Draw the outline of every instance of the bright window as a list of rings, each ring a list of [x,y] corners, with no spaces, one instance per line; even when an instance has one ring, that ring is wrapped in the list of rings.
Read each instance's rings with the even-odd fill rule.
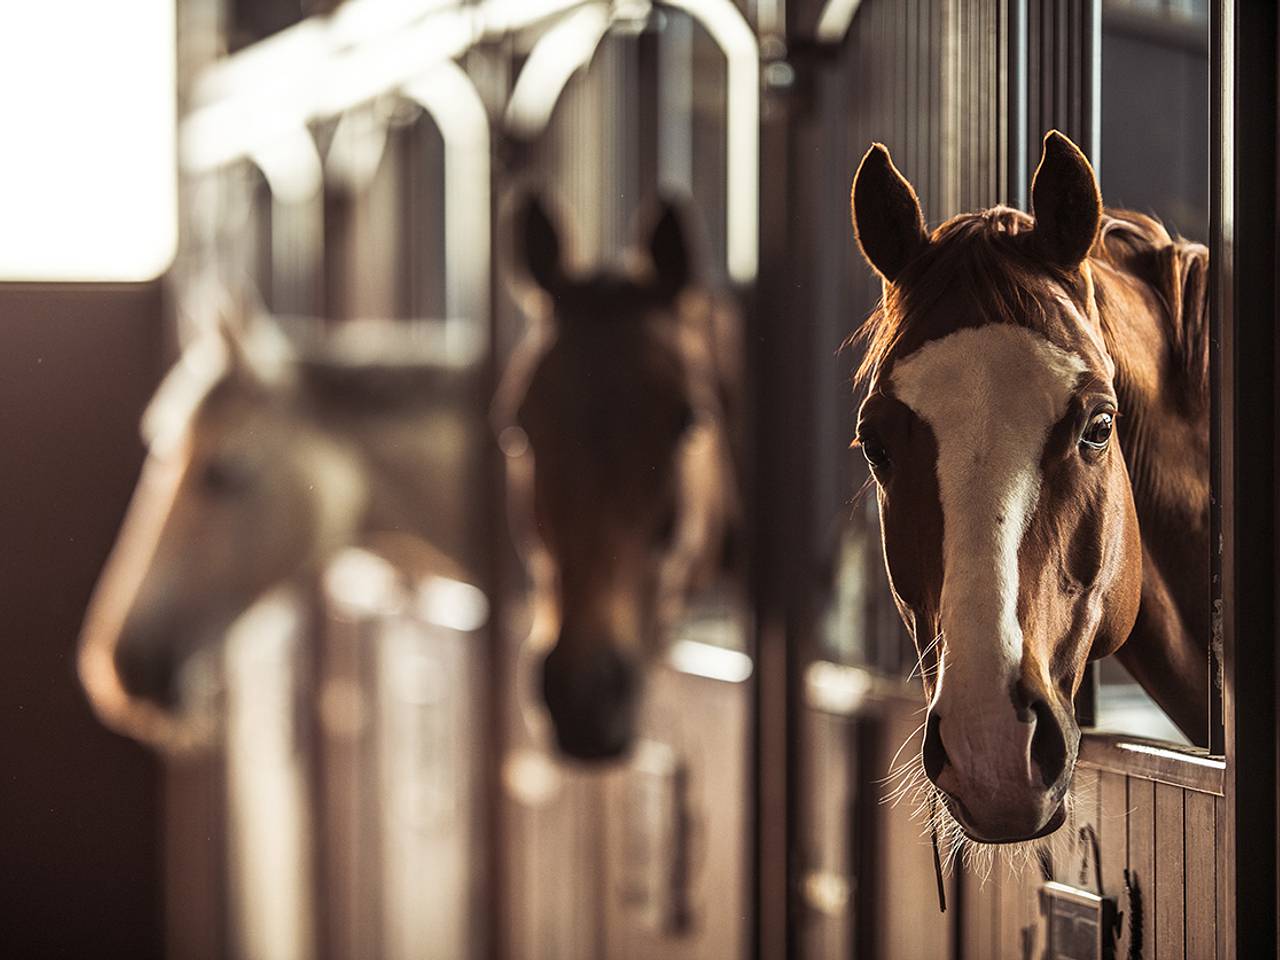
[[[175,0],[42,0],[36,3],[0,3],[0,280],[74,281],[136,281],[154,278],[168,267],[176,247],[175,88]]]

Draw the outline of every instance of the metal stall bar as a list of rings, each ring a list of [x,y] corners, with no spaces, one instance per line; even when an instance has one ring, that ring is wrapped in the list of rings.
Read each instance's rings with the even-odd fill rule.
[[[447,260],[462,257],[462,263],[455,269],[446,262],[446,327],[444,349],[449,358],[467,363],[487,347],[487,337],[472,339],[471,318],[488,317],[491,261],[490,211],[491,157],[488,113],[470,77],[455,63],[448,59],[403,86],[401,93],[424,109],[442,135],[445,154],[445,229]]]
[[[1007,173],[1008,180],[1007,203],[1018,209],[1027,210],[1029,206],[1028,137],[1028,24],[1027,0],[1008,0],[1008,60],[1007,95],[1009,103],[1008,138],[1006,146],[1008,152]]]
[[[1219,802],[1216,818],[1219,884],[1218,957],[1243,959],[1275,954],[1277,893],[1276,642],[1277,535],[1276,530],[1277,384],[1277,170],[1277,48],[1280,26],[1275,5],[1247,0],[1221,0],[1211,5],[1211,333],[1214,394],[1214,519],[1215,647],[1219,647],[1224,725],[1220,740],[1227,757],[1226,797]]]
[[[233,925],[228,942],[234,957],[302,960],[313,955],[316,947],[316,907],[312,882],[317,857],[313,842],[314,813],[308,786],[307,732],[300,726],[294,704],[309,678],[297,669],[301,639],[311,622],[302,597],[295,591],[281,590],[250,608],[229,631],[223,656],[227,690],[226,799],[229,850],[228,913]],[[317,223],[323,169],[313,140],[307,131],[297,128],[264,142],[248,157],[265,181],[271,204],[270,291],[273,299],[297,295],[301,280],[309,274],[307,260],[319,256]],[[285,223],[306,240],[302,256],[295,256],[282,236]]]
[[[269,304],[278,312],[306,313],[305,306],[310,303],[323,261],[323,164],[313,139],[305,129],[299,128],[269,141],[263,141],[248,157],[262,175],[267,185],[271,203],[270,262]]]

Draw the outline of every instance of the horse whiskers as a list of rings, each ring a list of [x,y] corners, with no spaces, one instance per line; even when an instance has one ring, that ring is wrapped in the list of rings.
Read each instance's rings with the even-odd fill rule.
[[[1046,837],[1016,843],[988,844],[971,839],[945,807],[944,794],[926,777],[921,756],[916,754],[901,764],[879,783],[899,782],[879,800],[895,808],[905,800],[909,802],[911,819],[921,825],[920,838],[924,844],[936,835],[943,872],[948,876],[958,865],[984,883],[990,878],[998,862],[1002,862],[1008,874],[1016,876],[1047,856],[1049,864],[1070,862],[1077,833],[1076,811],[1087,809],[1097,800],[1088,787],[1078,791],[1074,784],[1063,799],[1067,812],[1063,826]]]
[[[899,766],[895,766],[902,753],[915,737],[921,733],[927,722],[926,720],[916,727],[904,740],[895,753],[889,763],[889,773],[882,779],[876,782],[885,783],[901,776],[903,772],[914,768],[922,763],[918,754],[905,761]]]
[[[934,665],[926,670],[924,666],[924,659],[937,648],[943,637],[941,629],[934,638],[922,649],[918,651],[916,664],[907,678],[908,682],[918,675],[923,680],[927,678],[931,679],[937,674],[939,667],[939,661],[935,660]]]

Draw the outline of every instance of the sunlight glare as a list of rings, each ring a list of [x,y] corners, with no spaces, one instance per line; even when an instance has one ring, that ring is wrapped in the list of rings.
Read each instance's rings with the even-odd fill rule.
[[[175,0],[135,0],[122,4],[85,0],[45,0],[32,4],[7,4],[0,8],[0,115],[5,121],[4,149],[0,151],[0,280],[59,281],[140,281],[152,279],[165,270],[175,254],[177,235],[175,147]]]

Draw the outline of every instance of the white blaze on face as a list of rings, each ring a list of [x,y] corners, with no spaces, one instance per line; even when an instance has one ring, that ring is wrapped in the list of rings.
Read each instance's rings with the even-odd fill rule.
[[[1039,495],[1041,458],[1050,428],[1064,416],[1078,377],[1087,369],[1084,361],[1027,329],[1004,322],[960,330],[925,345],[895,365],[891,378],[893,393],[931,428],[937,444],[937,473],[943,520],[943,582],[940,611],[946,650],[938,696],[956,696],[972,684],[987,691],[1005,688],[1019,672],[1024,640],[1017,614],[1019,548]]]

